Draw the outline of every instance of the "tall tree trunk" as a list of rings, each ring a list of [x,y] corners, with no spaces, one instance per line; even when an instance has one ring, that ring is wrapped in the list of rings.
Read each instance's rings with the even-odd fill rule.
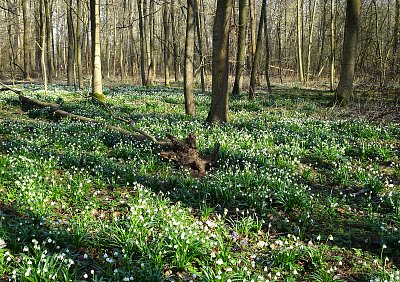
[[[201,27],[199,11],[197,0],[192,0],[193,2],[194,10],[194,14],[196,29],[197,34],[198,50],[200,61],[200,69],[201,87],[202,93],[205,93],[205,73],[204,66],[203,47],[202,40]]]
[[[326,33],[326,11],[327,1],[329,0],[323,0],[323,9],[321,17],[320,27],[320,31],[319,36],[320,40],[318,42],[319,57],[317,67],[317,69],[316,69],[318,73],[321,73],[321,70],[325,67],[323,66],[325,57],[324,54],[325,41]]]
[[[24,79],[26,80],[30,79],[29,55],[29,53],[28,31],[29,26],[28,25],[28,12],[27,14],[28,6],[28,0],[22,0],[23,23],[23,59]]]
[[[314,24],[315,20],[316,8],[318,1],[319,0],[314,0],[314,4],[312,10],[311,18],[310,21],[309,32],[308,49],[307,62],[306,77],[306,81],[308,81],[310,76],[311,66],[311,52],[313,40]]]
[[[41,57],[40,55],[41,60],[41,64],[42,76],[45,89],[45,93],[47,94],[47,84],[48,86],[45,58],[45,52],[46,32],[46,21],[44,17],[45,9],[45,0],[41,0],[40,5],[40,12],[42,16],[41,19],[42,19],[41,24],[41,50]]]
[[[110,59],[111,55],[110,38],[110,24],[109,26],[110,18],[110,5],[109,0],[106,0],[105,20],[105,31],[106,35],[105,44],[106,61],[107,77],[109,80],[110,76]]]
[[[78,81],[79,89],[83,89],[83,81],[82,60],[82,33],[81,29],[82,11],[82,0],[77,0],[77,15],[76,36],[76,58],[78,77]]]
[[[147,17],[149,16],[147,6],[148,8],[147,0],[141,0],[143,4],[143,24],[144,36],[146,55],[146,61],[147,65],[146,68],[147,70],[150,64],[151,64],[150,47],[148,26],[148,22]]]
[[[142,0],[138,0],[137,5],[138,3],[139,22],[139,26],[140,56],[141,77],[142,85],[146,85],[146,47],[145,42],[144,23],[142,5]]]
[[[124,43],[124,35],[123,31],[121,31],[120,36],[119,53],[119,59],[120,77],[122,82],[124,78],[124,58],[123,54],[124,48],[123,49]]]
[[[361,0],[347,0],[346,17],[345,29],[342,59],[342,64],[339,82],[335,97],[336,103],[340,105],[346,104],[350,99],[353,87],[354,73],[357,54],[357,40],[360,23]]]
[[[246,38],[247,6],[247,0],[239,0],[239,27],[237,48],[236,65],[236,69],[235,80],[232,92],[233,95],[238,95],[241,93],[243,85],[243,79],[242,74],[244,71],[246,51]]]
[[[249,61],[251,66],[254,60],[254,56],[256,49],[256,17],[255,0],[249,0],[249,5],[250,23],[250,46],[249,51],[250,49],[249,56]]]
[[[282,41],[281,37],[282,37],[281,33],[282,17],[282,5],[279,5],[279,14],[277,26],[277,37],[278,53],[278,57],[279,67],[278,71],[281,85],[283,82],[283,74],[282,67],[283,69],[282,56]]]
[[[116,76],[116,69],[117,51],[117,20],[118,14],[116,6],[113,6],[113,57],[113,78],[117,77]]]
[[[265,4],[264,11],[264,29],[266,49],[266,56],[265,71],[265,75],[267,83],[267,84],[268,91],[271,95],[272,91],[270,80],[270,75],[269,71],[270,67],[270,36],[268,26],[268,21],[266,9],[266,5]]]
[[[74,83],[74,69],[75,57],[74,59],[75,52],[74,31],[72,13],[72,0],[68,0],[67,11],[67,17],[68,39],[68,49],[67,70],[67,84],[69,85],[73,85]]]
[[[99,0],[90,0],[90,11],[91,29],[92,63],[92,91],[91,95],[93,99],[101,102],[105,102],[105,97],[103,93],[102,86],[101,58],[100,35],[100,9]]]
[[[208,122],[228,122],[228,91],[229,51],[229,32],[231,15],[233,0],[218,0],[217,5],[215,20],[213,28],[213,43],[212,66],[212,88],[211,107],[207,117]]]
[[[168,1],[164,1],[163,12],[163,18],[164,38],[164,53],[163,51],[164,57],[164,83],[166,87],[170,87],[170,81],[169,66],[170,60],[169,47],[170,27],[169,19],[170,21],[169,5]]]
[[[149,60],[148,75],[147,79],[146,86],[151,86],[154,84],[155,74],[155,48],[154,43],[155,45],[154,38],[155,34],[154,33],[154,11],[155,13],[154,5],[154,1],[150,0],[149,13],[149,46]]]
[[[303,65],[302,52],[302,12],[301,14],[302,6],[302,0],[297,0],[297,10],[296,14],[297,24],[297,45],[298,69],[299,81],[302,82],[304,81]]]
[[[393,73],[398,73],[400,69],[400,0],[396,0],[395,7],[395,19],[393,35],[393,53],[392,57],[393,57],[392,61],[393,67]]]
[[[195,114],[195,106],[193,84],[193,69],[194,51],[195,29],[194,9],[194,5],[193,0],[187,0],[187,24],[186,29],[185,52],[185,58],[184,87],[185,107],[185,111],[187,115],[194,116]]]
[[[380,76],[379,74],[380,89],[382,90],[384,86],[386,77],[386,66],[385,68],[386,62],[385,64],[386,59],[384,57],[383,52],[383,43],[380,34],[382,31],[379,25],[379,20],[378,9],[377,5],[376,0],[372,0],[372,3],[374,7],[375,27],[376,47],[376,51],[379,68],[379,70]]]
[[[177,29],[176,27],[177,25],[175,17],[175,0],[171,0],[171,14],[172,30],[172,34],[173,52],[174,72],[174,78],[176,83],[179,79],[179,62],[177,38],[176,33],[177,35]]]
[[[138,53],[136,49],[136,44],[134,44],[135,40],[135,34],[136,30],[135,25],[132,24],[130,28],[131,48],[131,60],[132,70],[131,74],[133,79],[135,79],[136,75],[136,69],[137,63],[139,60],[137,59]],[[132,23],[134,21],[135,15],[134,10],[135,12],[135,5],[134,1],[131,2],[130,13],[130,19]]]
[[[53,79],[53,62],[52,57],[53,59],[52,48],[52,37],[51,39],[52,31],[52,4],[50,4],[50,0],[45,0],[45,10],[46,30],[46,52],[48,75],[48,79],[49,83],[52,83]]]
[[[261,10],[261,12],[259,24],[257,36],[257,42],[255,52],[253,59],[251,73],[250,81],[249,94],[249,99],[254,99],[255,97],[255,92],[257,75],[259,63],[259,59],[261,46],[262,38],[262,34],[264,22],[266,9],[266,0],[263,0]]]
[[[331,0],[331,10],[330,35],[330,90],[334,92],[335,74],[335,0]]]

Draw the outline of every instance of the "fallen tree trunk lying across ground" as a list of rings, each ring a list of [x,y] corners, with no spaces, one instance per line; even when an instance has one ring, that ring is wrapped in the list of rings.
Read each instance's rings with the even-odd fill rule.
[[[47,108],[49,112],[60,118],[68,118],[82,122],[102,125],[104,128],[115,131],[128,138],[142,142],[146,140],[160,145],[167,150],[160,153],[160,156],[174,163],[180,167],[185,167],[191,170],[192,176],[201,177],[205,175],[207,169],[212,166],[215,165],[220,146],[217,142],[210,156],[202,156],[199,152],[196,146],[196,138],[194,134],[190,134],[187,138],[180,140],[168,134],[167,135],[168,140],[158,139],[140,129],[130,126],[135,133],[119,127],[107,124],[103,122],[90,118],[75,114],[62,110],[58,104],[46,102],[31,98],[25,96],[21,90],[12,88],[1,83],[0,91],[11,91],[18,94],[22,109],[33,108]],[[118,118],[117,119],[124,121],[124,119]],[[126,121],[127,122],[131,125],[130,121]]]

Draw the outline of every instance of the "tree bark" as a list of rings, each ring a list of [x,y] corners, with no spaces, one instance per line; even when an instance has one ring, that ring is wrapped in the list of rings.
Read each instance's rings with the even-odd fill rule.
[[[261,45],[262,34],[265,16],[266,10],[266,0],[263,0],[262,5],[260,18],[257,36],[257,42],[255,52],[253,59],[251,73],[250,81],[249,94],[249,99],[254,99],[255,97],[256,80],[257,78],[258,67]]]
[[[241,93],[243,86],[243,79],[242,74],[245,69],[246,43],[246,38],[247,6],[247,0],[239,0],[239,24],[238,41],[236,61],[236,69],[235,80],[232,92],[233,95],[238,95]]]
[[[392,62],[393,66],[393,73],[398,73],[400,69],[400,0],[396,0],[395,7],[395,19],[393,35],[393,58]]]
[[[185,68],[184,77],[184,89],[185,107],[185,111],[187,115],[194,116],[195,114],[195,109],[194,92],[193,85],[194,81],[193,76],[193,70],[194,50],[195,28],[194,9],[193,0],[187,0],[187,23],[186,28],[185,51],[185,59],[184,70]]]
[[[231,15],[233,0],[218,0],[215,20],[213,28],[213,42],[212,65],[212,88],[211,107],[207,117],[207,121],[212,123],[215,122],[228,122],[228,76],[229,66],[228,62],[229,56],[229,32]]]
[[[250,64],[251,66],[254,60],[254,56],[256,48],[256,15],[255,17],[256,11],[255,4],[255,0],[249,0],[249,4],[250,24],[250,48],[249,60]]]
[[[331,10],[330,35],[330,90],[334,92],[335,72],[335,0],[331,0]]]
[[[297,45],[298,69],[299,81],[302,82],[304,81],[303,65],[302,44],[302,15],[301,11],[302,7],[302,0],[297,0],[297,10],[296,15],[297,23]]]
[[[270,81],[270,71],[269,73],[270,67],[270,36],[268,26],[268,21],[266,9],[266,4],[264,8],[265,9],[264,16],[264,27],[266,54],[265,72],[265,76],[266,78],[268,91],[271,95],[272,92],[272,89]]]
[[[102,86],[101,56],[100,37],[100,15],[99,0],[90,0],[90,9],[91,31],[92,67],[92,90],[91,95],[94,100],[97,100],[103,103],[105,102],[105,97],[103,93]]]
[[[28,0],[22,0],[23,21],[23,58],[24,78],[25,80],[29,80],[30,78],[29,56],[29,51],[28,32],[28,27],[29,29],[28,22],[28,12],[27,14],[28,6]]]
[[[83,90],[83,81],[82,60],[82,33],[81,29],[82,11],[82,0],[77,0],[77,15],[76,36],[76,59],[77,67],[78,79],[78,83],[79,89]]]
[[[203,47],[202,40],[201,27],[199,11],[197,0],[192,0],[193,2],[194,14],[196,29],[198,46],[198,50],[200,61],[200,69],[201,89],[202,93],[205,93],[205,70],[204,66]]]
[[[139,22],[139,30],[140,58],[141,76],[142,86],[146,85],[146,72],[145,74],[146,65],[145,67],[146,61],[146,52],[145,37],[144,28],[143,15],[142,4],[142,0],[138,0],[138,4]]]
[[[170,31],[170,25],[169,21],[170,19],[169,8],[169,4],[167,0],[164,2],[163,11],[163,18],[164,38],[163,48],[164,62],[164,84],[166,87],[170,87],[170,75],[169,71],[170,57],[169,49]]]
[[[171,7],[170,5],[171,12],[172,32],[173,55],[174,73],[174,79],[176,83],[179,79],[179,64],[178,47],[177,40],[178,42],[177,35],[176,23],[175,14],[175,0],[171,0]]]
[[[52,4],[50,4],[50,0],[45,0],[45,10],[46,30],[46,55],[47,61],[48,79],[49,83],[52,83],[54,74],[53,73],[53,62],[52,41],[52,31],[53,27],[52,22]]]
[[[353,87],[354,73],[357,54],[357,40],[360,23],[361,0],[347,0],[346,17],[344,40],[342,57],[342,64],[339,83],[336,93],[335,98],[337,104],[342,105],[347,104],[351,97]]]
[[[149,46],[148,44],[149,52],[148,50],[149,56],[149,60],[148,75],[147,79],[146,86],[153,86],[155,77],[155,45],[154,38],[155,34],[154,25],[154,15],[155,11],[154,6],[154,1],[150,0],[149,13],[149,42],[148,40]]]
[[[67,70],[67,84],[69,85],[73,85],[74,83],[74,69],[75,57],[74,59],[75,51],[75,46],[74,31],[72,13],[72,0],[68,0],[67,9],[67,17],[68,39],[68,49]]]
[[[47,87],[48,85],[46,68],[45,57],[45,52],[46,32],[46,22],[44,16],[45,4],[45,0],[41,0],[40,5],[40,11],[42,16],[41,19],[42,19],[41,24],[41,33],[40,31],[41,37],[41,45],[40,43],[41,48],[40,52],[41,56],[40,55],[41,61],[41,66],[43,82],[45,88],[45,92],[47,95]]]
[[[318,2],[318,0],[314,0],[314,4],[312,10],[312,12],[310,22],[309,32],[308,49],[307,62],[306,77],[306,81],[308,81],[310,76],[311,66],[311,52],[313,40],[314,24],[316,11],[316,7]]]

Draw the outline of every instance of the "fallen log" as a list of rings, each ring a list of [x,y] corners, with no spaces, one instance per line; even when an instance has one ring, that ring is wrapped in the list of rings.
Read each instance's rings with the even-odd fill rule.
[[[82,122],[89,123],[98,124],[109,130],[115,131],[128,138],[139,141],[149,141],[162,146],[165,150],[160,153],[161,157],[176,164],[179,167],[185,167],[190,169],[193,177],[201,177],[205,175],[207,169],[216,164],[220,146],[217,142],[210,156],[202,156],[197,148],[196,142],[196,138],[194,134],[190,134],[187,138],[180,140],[171,135],[167,134],[167,139],[158,139],[142,130],[132,126],[132,123],[121,118],[116,119],[129,123],[134,133],[130,131],[117,126],[107,124],[103,122],[90,118],[84,116],[78,115],[62,110],[58,104],[43,101],[25,96],[22,90],[12,88],[0,82],[1,87],[0,91],[11,91],[17,94],[22,108],[37,108],[48,109],[49,113],[61,118],[68,118]],[[114,118],[116,117],[111,113]]]

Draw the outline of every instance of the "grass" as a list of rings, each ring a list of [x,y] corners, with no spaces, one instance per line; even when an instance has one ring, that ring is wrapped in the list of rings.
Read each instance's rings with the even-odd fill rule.
[[[400,161],[400,126],[395,123],[372,123],[350,111],[328,108],[330,93],[287,88],[276,94],[249,101],[235,97],[230,100],[231,120],[227,125],[213,126],[204,123],[210,103],[209,95],[196,94],[197,117],[191,118],[184,115],[183,93],[180,89],[150,88],[120,86],[107,89],[108,101],[115,112],[157,137],[163,137],[168,133],[181,137],[196,131],[198,146],[206,154],[217,140],[222,145],[217,166],[201,179],[191,178],[190,172],[178,169],[158,156],[160,149],[157,145],[129,140],[98,125],[80,123],[69,120],[56,120],[45,110],[20,111],[15,94],[3,92],[0,98],[0,238],[0,280],[9,281],[319,281],[400,281]],[[59,103],[66,110],[127,128],[111,118],[108,113],[68,87],[53,84],[47,97],[39,86],[25,84],[24,91],[30,96]]]

